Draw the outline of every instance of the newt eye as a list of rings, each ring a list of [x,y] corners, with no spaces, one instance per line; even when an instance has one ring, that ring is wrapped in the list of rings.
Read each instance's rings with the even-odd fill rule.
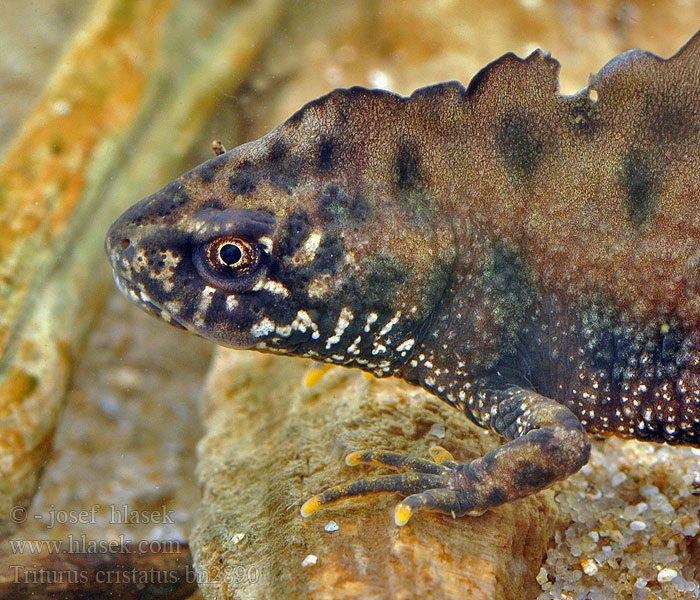
[[[219,272],[227,272],[232,275],[243,275],[249,273],[257,266],[258,260],[258,251],[256,247],[246,240],[229,236],[225,236],[216,239],[208,243],[205,247],[206,258],[209,266]]]
[[[202,278],[212,285],[228,290],[240,290],[245,288],[259,265],[261,260],[261,251],[256,244],[242,238],[230,236],[222,236],[195,248],[193,257],[196,268]]]

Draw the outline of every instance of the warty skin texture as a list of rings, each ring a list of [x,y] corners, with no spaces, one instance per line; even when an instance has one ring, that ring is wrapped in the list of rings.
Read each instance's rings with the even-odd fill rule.
[[[127,211],[110,229],[106,244],[119,288],[147,311],[221,345],[302,356],[366,370],[380,377],[397,375],[432,392],[508,442],[481,458],[460,466],[445,451],[435,450],[432,462],[376,451],[353,453],[347,462],[383,464],[403,472],[332,488],[304,504],[305,516],[341,497],[375,491],[398,491],[410,496],[397,506],[396,521],[401,525],[420,507],[452,514],[473,514],[542,489],[576,471],[588,460],[590,446],[585,431],[700,446],[700,210],[700,100],[700,38],[698,34],[670,60],[635,50],[613,59],[575,96],[558,95],[558,62],[539,51],[522,60],[509,53],[480,71],[466,89],[454,82],[423,88],[406,98],[378,90],[340,89],[312,102],[266,136],[207,161]]]

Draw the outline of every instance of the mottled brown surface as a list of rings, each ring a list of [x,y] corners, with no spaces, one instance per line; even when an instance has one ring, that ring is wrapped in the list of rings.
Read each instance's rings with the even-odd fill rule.
[[[397,525],[420,507],[455,516],[472,515],[542,490],[578,471],[588,460],[591,448],[585,431],[680,444],[700,445],[700,336],[695,267],[700,224],[697,218],[700,117],[700,33],[668,60],[637,49],[613,58],[577,95],[559,95],[558,62],[539,49],[523,59],[509,53],[486,66],[465,87],[455,82],[421,88],[408,97],[358,87],[336,90],[307,104],[269,134],[209,160],[128,209],[107,232],[106,247],[120,290],[151,314],[223,346],[299,356],[362,369],[378,376],[399,375],[466,413],[469,418],[505,438],[503,447],[464,464],[414,466],[407,475],[362,480],[354,487],[329,489],[306,505],[305,516],[340,497],[384,490],[409,496],[397,507]]]
[[[198,474],[203,487],[203,512],[191,539],[196,563],[212,584],[201,589],[208,598],[417,598],[533,598],[537,592],[533,579],[557,520],[550,493],[541,494],[495,510],[480,518],[452,520],[448,517],[422,515],[402,529],[393,524],[394,495],[348,503],[305,520],[298,515],[301,502],[327,484],[341,482],[370,470],[346,468],[342,457],[351,451],[368,447],[387,447],[425,457],[431,444],[442,444],[463,461],[492,448],[497,441],[470,424],[456,412],[417,389],[394,381],[380,381],[357,372],[334,368],[325,372],[308,362],[229,352],[221,353],[208,380],[205,422],[208,433],[200,444]],[[240,568],[240,577],[225,585],[223,570]],[[340,528],[332,534],[323,528],[332,519]],[[319,557],[316,565],[301,565],[309,554]]]
[[[171,175],[194,165],[211,156],[209,141],[221,137],[228,147],[259,136],[284,119],[305,102],[341,85],[380,85],[404,94],[429,83],[453,79],[466,81],[487,62],[509,50],[524,55],[539,45],[562,61],[562,89],[570,94],[584,85],[589,72],[597,71],[609,58],[631,47],[642,47],[668,57],[694,32],[700,19],[700,5],[696,2],[669,3],[623,2],[616,0],[569,2],[410,2],[398,0],[391,2],[298,2],[303,17],[292,7],[275,31],[269,50],[263,59],[228,60],[213,50],[196,51],[194,44],[175,44],[167,56],[183,58],[176,71],[186,76],[195,88],[203,81],[184,68],[193,64],[192,57],[222,60],[208,62],[208,66],[254,67],[245,89],[230,96],[227,86],[215,85],[207,100],[221,102],[221,107],[204,128],[191,158],[181,156],[187,144],[174,140],[185,124],[200,129],[188,106],[197,97],[176,89],[174,106],[182,108],[175,127],[168,125],[167,118],[176,112],[171,104],[156,113],[162,117],[159,127],[144,143],[128,151],[144,170],[157,179],[139,185],[127,184],[110,197],[125,206],[169,179]],[[694,455],[690,451],[630,443],[602,447],[594,462],[600,477],[608,477],[604,493],[615,499],[618,485],[610,483],[605,457],[623,452],[637,466],[658,461],[653,477],[666,477],[679,469],[678,486],[691,485]],[[55,487],[67,482],[60,494],[71,496],[77,507],[87,507],[95,500],[90,491],[91,472],[75,472],[67,459],[49,465]],[[37,18],[35,4],[25,4],[26,14],[11,37],[0,32],[0,45],[13,41],[9,53],[3,45],[3,58],[23,51],[22,44],[35,47],[34,27],[53,27]],[[601,502],[585,481],[590,473],[576,476],[577,490],[588,495],[566,513],[574,517],[585,514],[586,523],[573,523],[580,528],[599,519],[594,510]],[[584,576],[577,588],[604,590],[614,578],[636,577],[637,570],[608,566],[608,575]],[[580,577],[580,555],[552,556],[549,566],[549,577]],[[99,434],[103,416],[80,426],[93,431],[96,441],[88,445],[73,443],[73,451],[94,457],[103,470],[110,468],[97,456],[104,450]],[[229,14],[231,3],[214,2],[203,27],[191,28],[192,20],[184,19],[191,34],[200,34]],[[79,255],[103,261],[101,245],[80,247]],[[106,267],[101,275],[93,269],[86,283],[94,293],[96,280],[107,281]],[[678,539],[659,531],[654,544],[674,544]],[[154,431],[167,427],[160,418],[144,416]],[[124,166],[105,152],[101,164],[116,164],[118,173],[124,173]],[[459,533],[451,543],[451,547],[473,543]],[[646,564],[629,547],[625,561]],[[345,480],[354,471],[344,468],[333,482]],[[56,315],[41,315],[38,325],[52,323]],[[150,336],[157,337],[164,327],[154,321]],[[386,521],[389,526],[391,499],[384,503]],[[78,492],[71,482],[83,476],[84,485]],[[179,2],[179,6],[210,6],[203,2]],[[619,515],[614,507],[608,517],[617,524]],[[12,77],[2,78],[1,86],[13,85]],[[608,538],[601,537],[596,552],[606,545]],[[149,452],[145,450],[146,469],[151,469]],[[131,408],[136,413],[140,402],[134,397]],[[43,88],[44,82],[35,79],[33,89]],[[661,596],[672,597],[667,583]],[[137,490],[139,482],[128,478],[129,485]],[[134,446],[128,460],[138,461]],[[653,560],[644,567],[656,572]],[[641,460],[630,447],[643,451]],[[676,459],[681,453],[684,458],[682,467]],[[11,21],[3,19],[2,25],[13,27]],[[335,455],[328,462],[339,467]],[[47,496],[43,501],[47,507],[53,500]],[[635,477],[629,487],[642,483]],[[46,340],[52,335],[39,331]],[[58,507],[69,507],[61,499]],[[160,166],[165,158],[170,166]],[[84,36],[85,26],[77,28]],[[668,518],[661,511],[658,519]],[[674,464],[673,472],[665,467]]]
[[[565,55],[563,54],[559,54],[559,57],[563,59],[564,60],[566,60]],[[266,112],[266,120],[269,116],[269,113]],[[264,132],[264,129],[263,129],[259,131],[260,133]],[[568,88],[569,90],[570,92],[572,88]],[[273,123],[269,123],[268,125],[272,124]],[[292,110],[288,111],[291,112],[291,111]],[[289,114],[288,112],[287,114]]]

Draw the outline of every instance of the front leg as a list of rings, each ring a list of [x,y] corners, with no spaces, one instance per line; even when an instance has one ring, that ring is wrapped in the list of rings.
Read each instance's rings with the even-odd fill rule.
[[[469,463],[459,464],[443,449],[433,451],[434,462],[406,457],[390,452],[374,451],[353,453],[345,460],[350,465],[367,463],[383,465],[403,472],[397,474],[366,478],[351,484],[333,487],[305,502],[300,511],[305,517],[343,498],[380,492],[397,492],[409,496],[396,506],[395,519],[396,525],[404,525],[415,511],[420,508],[457,516],[481,514],[490,508],[534,493],[578,471],[589,460],[590,442],[580,422],[569,409],[553,400],[529,390],[515,387],[489,394],[489,427],[508,440],[506,444]]]

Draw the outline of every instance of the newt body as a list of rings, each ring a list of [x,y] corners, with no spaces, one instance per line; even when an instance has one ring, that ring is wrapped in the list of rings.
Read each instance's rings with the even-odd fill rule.
[[[509,53],[482,70],[466,88],[454,82],[422,88],[407,98],[379,90],[340,89],[312,102],[266,136],[209,160],[127,211],[112,227],[105,242],[119,288],[145,309],[175,325],[226,346],[302,356],[404,379],[423,387],[506,439],[505,445],[470,463],[457,465],[446,451],[435,451],[432,462],[380,451],[354,453],[347,461],[387,465],[403,472],[332,488],[304,504],[304,515],[347,495],[394,490],[409,496],[397,506],[396,521],[402,525],[419,506],[455,515],[474,514],[544,488],[578,470],[589,458],[588,432],[700,447],[700,34],[696,36],[668,61],[636,50],[611,60],[576,96],[558,95],[558,62],[539,51],[522,60]]]

